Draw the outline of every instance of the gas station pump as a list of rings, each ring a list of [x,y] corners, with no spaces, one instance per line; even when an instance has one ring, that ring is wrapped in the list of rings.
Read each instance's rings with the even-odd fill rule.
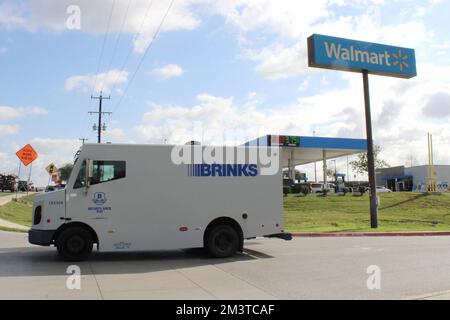
[[[345,174],[341,174],[337,173],[335,175],[335,191],[336,193],[343,192],[345,187]]]

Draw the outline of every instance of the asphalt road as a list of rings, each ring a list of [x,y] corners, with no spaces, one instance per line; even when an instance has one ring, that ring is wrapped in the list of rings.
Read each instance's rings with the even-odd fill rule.
[[[81,270],[81,290],[67,290],[66,283],[68,276],[66,270],[70,263],[59,261],[54,247],[39,247],[28,245],[26,234],[0,232],[0,299],[242,299],[393,299],[412,298],[450,290],[450,237],[297,238],[289,242],[276,239],[258,239],[246,242],[246,252],[229,259],[219,260],[209,258],[198,252],[180,251],[133,253],[94,253],[90,261],[77,264]],[[372,265],[379,266],[381,274],[381,290],[371,290],[367,289],[367,268]]]

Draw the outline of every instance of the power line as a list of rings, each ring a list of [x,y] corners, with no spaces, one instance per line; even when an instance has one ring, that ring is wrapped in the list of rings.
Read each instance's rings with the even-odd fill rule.
[[[117,36],[115,44],[113,49],[113,53],[107,68],[105,69],[108,70],[110,69],[115,57],[117,50],[119,41],[121,37],[122,32],[124,28],[125,27],[129,12],[130,7],[132,0],[129,0],[128,3],[123,21],[119,32]]]
[[[133,42],[142,34],[142,33],[145,22],[146,21],[151,8],[152,8],[153,4],[153,0],[149,0],[149,5],[147,8],[138,30],[133,37],[132,43]],[[114,92],[114,90],[116,86],[116,81],[117,81],[120,74],[124,71],[129,59],[130,58],[133,51],[133,47],[132,45],[120,69],[120,71],[116,76],[113,82],[113,86],[110,92]]]
[[[136,69],[126,87],[121,97],[113,110],[114,113],[116,110],[120,105],[126,95],[127,92],[135,78],[135,77],[141,66],[147,54],[151,48],[165,21],[175,0],[171,0],[171,1],[161,21],[145,51],[138,64]]]
[[[106,45],[106,41],[109,33],[112,16],[115,6],[116,0],[113,0],[108,20],[106,32],[103,41],[101,51],[97,66],[97,70],[95,76],[94,84],[91,91],[91,96],[92,96],[95,90],[96,84],[97,84],[98,76],[99,70],[100,72],[101,61],[103,57],[104,51]]]

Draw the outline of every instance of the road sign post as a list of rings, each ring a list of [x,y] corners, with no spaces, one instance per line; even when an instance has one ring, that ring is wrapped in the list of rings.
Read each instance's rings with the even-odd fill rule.
[[[363,79],[365,110],[365,117],[367,144],[368,171],[370,190],[370,219],[372,228],[378,228],[378,204],[376,191],[375,170],[375,162],[373,148],[372,123],[371,118],[369,84],[369,74],[403,78],[408,79],[417,76],[415,57],[415,51],[412,49],[365,42],[314,34],[308,38],[308,62],[310,67],[329,69],[362,73]]]
[[[46,168],[47,173],[48,171],[49,177],[47,187],[50,185],[50,181],[52,180],[54,174],[56,174],[58,170],[55,164],[54,163],[50,163]]]
[[[27,166],[33,162],[38,156],[37,152],[36,152],[30,144],[26,144],[23,148],[16,152],[16,154],[20,161],[19,167],[18,178],[16,194],[16,200],[18,197],[18,193],[20,185],[20,177],[21,165]],[[30,169],[29,177],[31,176],[31,166]],[[28,183],[27,185],[27,194],[28,192]],[[29,183],[29,178],[28,180]]]

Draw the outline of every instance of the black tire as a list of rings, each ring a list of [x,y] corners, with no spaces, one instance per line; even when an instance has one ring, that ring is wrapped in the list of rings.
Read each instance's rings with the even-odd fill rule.
[[[208,253],[214,257],[219,258],[226,258],[232,256],[237,252],[239,245],[239,236],[236,230],[232,227],[228,225],[219,225],[212,228],[208,233],[206,241],[206,249]]]
[[[93,247],[93,240],[92,236],[90,232],[84,228],[80,227],[69,227],[60,234],[56,240],[56,245],[58,253],[64,260],[69,261],[82,261],[87,259],[90,255],[92,251]]]

